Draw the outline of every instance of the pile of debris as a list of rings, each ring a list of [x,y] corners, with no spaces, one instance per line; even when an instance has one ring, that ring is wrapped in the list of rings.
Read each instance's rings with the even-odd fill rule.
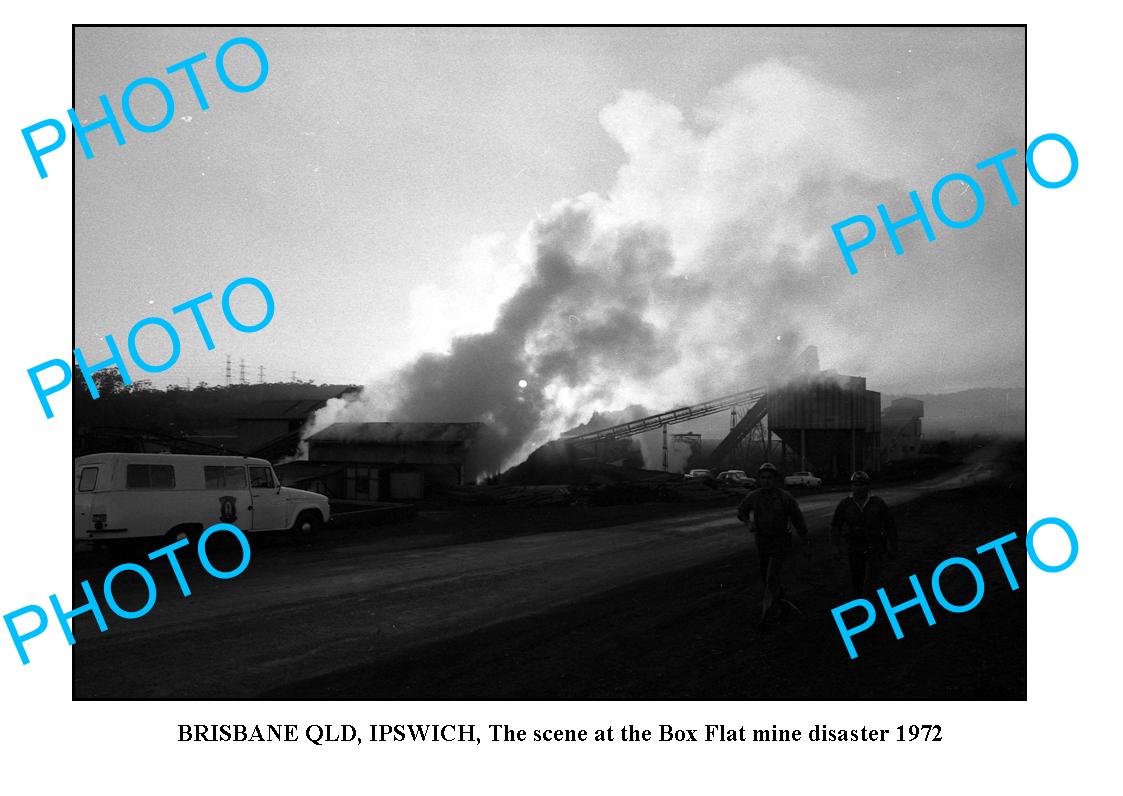
[[[445,496],[453,502],[470,505],[499,505],[522,506],[569,505],[576,503],[576,489],[566,485],[500,486],[489,486],[482,485],[450,488]]]
[[[596,482],[578,485],[520,485],[466,486],[449,490],[446,496],[454,502],[473,505],[542,506],[555,505],[591,505],[600,506],[656,502],[696,502],[729,503],[744,497],[747,492],[744,488],[729,486],[711,479],[686,479],[678,475],[638,470],[645,475],[638,477],[597,478]]]

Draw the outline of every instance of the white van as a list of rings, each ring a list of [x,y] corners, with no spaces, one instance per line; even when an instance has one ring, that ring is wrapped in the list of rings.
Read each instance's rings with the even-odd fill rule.
[[[211,525],[221,522],[233,524],[245,531],[291,530],[305,534],[315,533],[329,518],[328,497],[316,493],[282,486],[268,461],[249,457],[137,453],[108,453],[83,456],[75,461],[74,539],[101,541],[147,537],[195,538]]]

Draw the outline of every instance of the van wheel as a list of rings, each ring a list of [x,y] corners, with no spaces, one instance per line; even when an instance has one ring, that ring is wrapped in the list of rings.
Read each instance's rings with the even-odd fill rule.
[[[316,536],[322,527],[322,519],[318,512],[312,511],[305,511],[299,514],[291,530],[294,537],[306,540]]]
[[[169,544],[180,540],[185,539],[194,544],[199,538],[201,534],[201,527],[192,525],[182,525],[172,529],[165,534],[165,539]]]

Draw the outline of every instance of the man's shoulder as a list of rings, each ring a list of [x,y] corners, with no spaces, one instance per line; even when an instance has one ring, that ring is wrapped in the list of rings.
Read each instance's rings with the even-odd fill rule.
[[[769,495],[767,490],[763,488],[757,488],[749,492],[741,502],[742,506],[754,507],[763,500],[767,503],[769,501],[774,501],[776,498]],[[783,494],[781,494],[779,499],[784,502]],[[774,492],[779,493],[782,491],[775,488]]]
[[[757,499],[760,494],[762,490],[759,488],[750,490],[742,501],[743,504],[753,502]]]
[[[749,491],[741,501],[741,506],[751,502],[755,495],[758,490]]]
[[[787,503],[794,503],[798,504],[798,500],[790,491],[777,487],[776,490],[779,493],[781,500]]]
[[[747,497],[762,496],[766,495],[770,491],[763,487],[759,487],[752,490],[748,493]],[[789,492],[778,487],[773,486],[771,489],[772,492],[783,496],[792,497]]]

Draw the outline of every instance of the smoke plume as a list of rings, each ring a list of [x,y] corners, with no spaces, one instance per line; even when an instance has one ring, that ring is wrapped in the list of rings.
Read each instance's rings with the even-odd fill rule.
[[[353,401],[334,400],[316,415],[305,436],[338,421],[483,421],[489,428],[479,453],[485,470],[513,464],[532,449],[598,412],[638,403],[658,411],[762,384],[789,365],[806,343],[830,337],[846,340],[854,298],[839,293],[845,277],[830,237],[830,224],[871,204],[868,198],[882,195],[894,164],[884,154],[859,99],[775,61],[753,67],[714,91],[689,122],[680,109],[641,91],[626,91],[600,114],[601,125],[623,150],[625,159],[609,195],[588,194],[557,203],[524,231],[518,286],[499,308],[491,330],[455,337],[444,352],[423,354],[397,372],[377,378]]]

